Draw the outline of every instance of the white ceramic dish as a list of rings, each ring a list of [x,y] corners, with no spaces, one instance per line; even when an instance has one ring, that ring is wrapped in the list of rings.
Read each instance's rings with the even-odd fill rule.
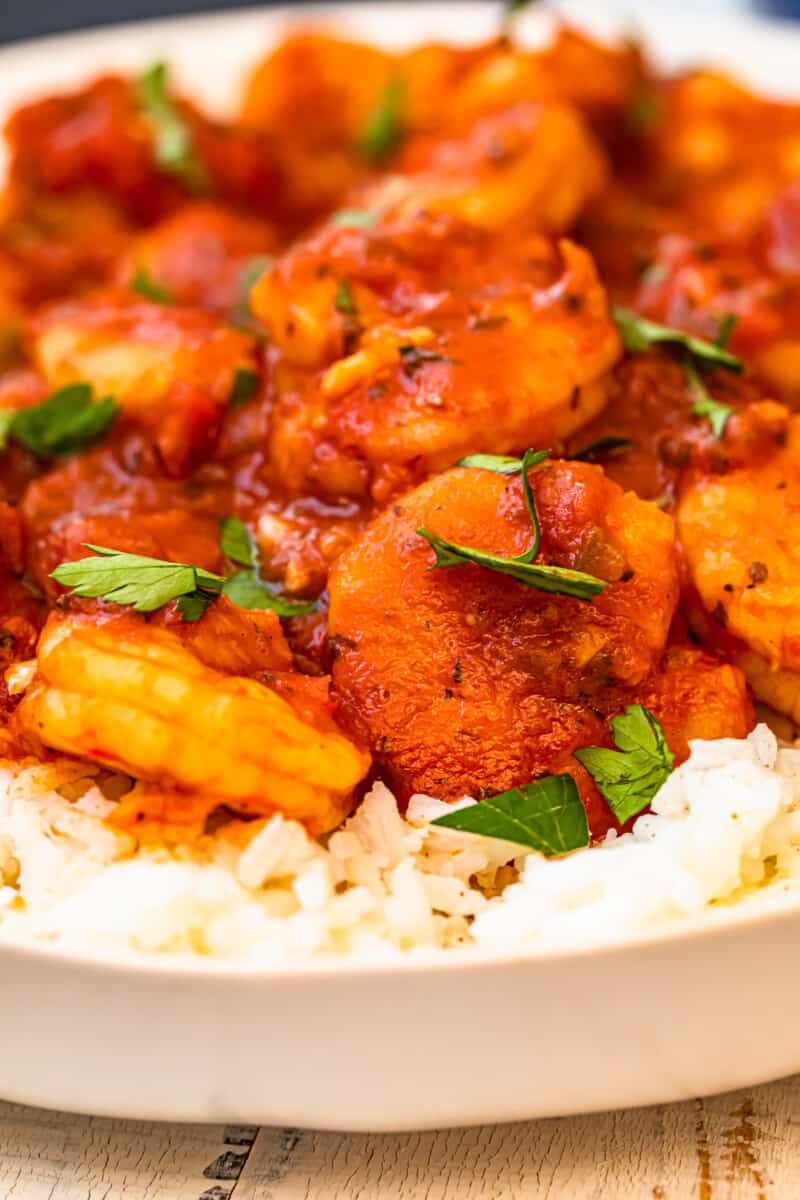
[[[756,908],[717,910],[701,923],[618,946],[555,953],[427,955],[377,966],[337,962],[265,973],[219,963],[91,957],[0,943],[0,1094],[10,1100],[101,1114],[154,1119],[292,1124],[331,1129],[392,1130],[511,1120],[673,1100],[755,1083],[800,1069],[800,1029],[795,1010],[800,984],[800,895],[778,894]],[[288,14],[271,10],[145,24],[45,40],[0,51],[0,117],[22,100],[106,69],[138,67],[159,55],[170,58],[184,87],[223,109],[243,71],[282,29]],[[672,67],[711,57],[771,92],[797,93],[800,29],[736,19],[701,18],[687,6],[627,3],[621,17],[587,0],[560,7],[599,33],[631,27],[631,14],[662,64]],[[470,4],[351,6],[336,23],[364,37],[395,45],[432,37],[465,41],[489,35],[496,26],[496,8]],[[531,14],[525,29],[534,37],[544,31],[548,17]]]

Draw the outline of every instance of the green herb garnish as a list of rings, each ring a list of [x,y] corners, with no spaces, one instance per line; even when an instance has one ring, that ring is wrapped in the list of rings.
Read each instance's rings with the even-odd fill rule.
[[[250,609],[271,609],[281,616],[289,617],[305,615],[315,610],[315,602],[294,601],[287,599],[260,577],[258,546],[253,534],[239,518],[230,515],[221,522],[221,548],[226,557],[235,563],[248,569],[235,573],[226,580],[222,590],[235,604]]]
[[[201,618],[209,607],[217,599],[217,593],[198,590],[194,592],[182,595],[177,599],[176,608],[184,622],[195,622]]]
[[[223,588],[223,593],[240,607],[251,609],[271,610],[284,617],[295,617],[315,612],[316,604],[312,601],[292,601],[260,579],[255,570],[237,572],[227,579]]]
[[[686,368],[689,384],[689,389],[693,402],[691,410],[692,414],[701,417],[707,417],[710,422],[714,435],[718,440],[722,437],[728,420],[734,411],[732,407],[716,400],[709,392],[699,372],[693,364],[687,363]]]
[[[204,165],[196,153],[190,128],[170,98],[168,91],[168,65],[164,61],[155,63],[137,78],[135,87],[138,104],[150,123],[154,137],[153,151],[156,164],[162,170],[176,179],[193,194],[209,191],[209,177]]]
[[[683,349],[689,357],[701,365],[717,366],[740,374],[744,368],[741,360],[732,354],[719,341],[711,342],[685,333],[681,331],[643,318],[628,310],[617,306],[611,311],[624,347],[630,353],[644,352],[656,345],[663,344]],[[728,337],[730,328],[725,324]]]
[[[228,321],[234,327],[262,343],[266,340],[264,331],[256,322],[250,306],[250,291],[260,276],[272,267],[274,259],[266,254],[250,258],[241,271],[238,287],[239,293],[237,301],[229,314]]]
[[[375,210],[347,208],[339,210],[330,217],[329,224],[343,228],[358,228],[365,229],[373,227],[378,221],[380,214]]]
[[[587,770],[608,802],[621,825],[647,807],[673,770],[674,756],[670,751],[659,722],[648,708],[635,704],[627,707],[625,713],[614,717],[610,723],[616,750],[598,747],[590,747],[574,751],[574,756]]]
[[[738,322],[738,318],[736,314],[728,312],[721,316],[714,344],[726,350],[733,332]]]
[[[175,600],[182,620],[196,622],[222,593],[241,608],[271,609],[281,616],[297,616],[313,611],[316,606],[311,602],[293,602],[272,590],[258,575],[256,543],[247,528],[238,518],[228,517],[222,523],[221,548],[228,558],[250,569],[236,572],[227,579],[193,565],[162,560],[87,543],[82,544],[97,556],[59,564],[50,576],[80,598],[99,598],[118,605],[132,607],[136,612],[149,613]]]
[[[368,117],[357,139],[358,149],[372,161],[381,162],[393,153],[399,145],[404,133],[401,117],[401,110],[406,86],[402,79],[396,78],[388,82],[375,107]]]
[[[663,106],[659,94],[649,86],[643,84],[632,96],[626,115],[628,125],[631,131],[640,136],[645,136],[658,127],[663,118]]]
[[[446,363],[454,361],[447,356],[431,350],[413,344],[398,346],[398,352],[402,361],[404,371],[408,374],[412,374],[423,365],[429,363]]]
[[[259,376],[257,372],[249,368],[241,367],[236,367],[235,370],[229,403],[229,407],[234,409],[244,403],[257,393],[259,385]]]
[[[507,36],[511,33],[514,23],[517,18],[526,8],[531,7],[537,0],[503,0],[503,4],[501,18],[501,28],[504,35]]]
[[[71,589],[73,595],[88,598],[101,598],[117,605],[130,606],[139,613],[151,612],[178,598],[191,598],[182,611],[184,620],[196,621],[208,605],[222,590],[224,581],[222,577],[192,565],[172,562],[85,543],[85,547],[97,556],[63,563],[52,572],[51,577],[59,583]],[[210,597],[207,603],[197,597],[199,592]],[[202,602],[202,610],[193,614]]]
[[[16,414],[16,410],[2,410],[0,413],[0,452],[3,452],[7,447],[12,425]]]
[[[593,462],[597,459],[622,454],[634,447],[638,444],[630,439],[608,435],[588,444],[569,456],[573,460]]]
[[[486,799],[473,806],[462,808],[432,821],[432,825],[504,840],[530,848],[548,857],[556,857],[589,845],[589,832],[586,814],[574,780],[568,773],[547,777]]]
[[[643,267],[640,274],[640,282],[648,286],[656,286],[665,281],[669,275],[669,271],[665,264],[658,262],[650,262]]]
[[[532,539],[530,547],[524,554],[508,558],[448,541],[423,527],[417,530],[418,535],[424,538],[434,551],[435,559],[429,570],[472,564],[509,576],[521,583],[540,591],[587,601],[604,591],[608,583],[589,574],[567,568],[534,563],[540,548],[541,534],[535,502],[527,471],[548,457],[549,452],[527,450],[518,467],[510,465],[510,460],[502,456],[471,456],[474,467],[476,458],[483,460],[480,464],[483,469],[498,471],[498,465],[487,465],[487,461],[500,460],[500,474],[521,473],[525,503],[532,527]]]
[[[267,255],[257,255],[247,261],[242,270],[239,280],[240,299],[249,305],[249,294],[253,286],[264,273],[271,269],[274,264],[274,257]]]
[[[144,267],[138,266],[129,285],[130,290],[137,293],[149,301],[160,304],[170,304],[174,302],[171,292],[152,278]]]
[[[512,456],[483,454],[470,455],[458,461],[457,465],[463,467],[488,470],[499,474],[510,475],[518,473],[522,470],[523,460]],[[542,456],[538,461],[543,461],[550,453],[546,452],[539,452]],[[531,459],[528,465],[535,465]]]
[[[224,555],[233,562],[245,567],[255,567],[257,559],[257,547],[254,537],[246,525],[238,517],[230,516],[223,519],[220,523],[220,546]]]
[[[343,279],[339,282],[334,299],[334,306],[338,312],[344,315],[354,315],[356,312],[356,307],[354,302],[350,285],[347,279]]]
[[[568,773],[545,777],[530,784],[501,793],[467,808],[459,809],[433,821],[432,825],[504,840],[531,848],[548,857],[558,856],[589,845],[589,832],[586,814],[574,779]],[[659,722],[649,710],[640,705],[632,705],[610,722],[616,750],[590,746],[573,753],[589,773],[608,802],[621,825],[648,807],[673,770],[674,757],[669,749]]]
[[[0,413],[0,449],[4,449],[11,438],[39,458],[48,459],[70,455],[85,449],[105,434],[117,418],[120,409],[117,403],[110,395],[94,403],[92,388],[88,383],[80,382],[65,386],[32,407]]]

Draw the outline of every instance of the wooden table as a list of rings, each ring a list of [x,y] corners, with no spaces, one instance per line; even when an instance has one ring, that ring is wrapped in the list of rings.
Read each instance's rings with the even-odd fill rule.
[[[406,1135],[343,1135],[250,1126],[178,1126],[65,1115],[0,1103],[0,1200],[402,1200],[762,1200],[800,1200],[800,1076],[763,1087],[685,1104],[503,1126]]]

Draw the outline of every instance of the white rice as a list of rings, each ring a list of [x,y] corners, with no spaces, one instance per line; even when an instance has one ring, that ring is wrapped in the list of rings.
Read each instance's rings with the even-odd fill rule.
[[[0,937],[7,939],[151,954],[197,954],[271,965],[333,954],[375,959],[437,948],[451,952],[468,945],[508,949],[529,946],[598,944],[701,915],[723,902],[755,903],[795,888],[800,899],[800,749],[781,748],[768,728],[761,724],[748,739],[693,743],[690,760],[674,773],[631,833],[558,860],[547,860],[511,844],[430,826],[449,806],[427,796],[414,796],[404,817],[387,788],[377,783],[353,817],[321,847],[297,823],[278,816],[252,824],[237,837],[224,829],[177,848],[146,845],[104,823],[115,806],[98,787],[99,770],[69,761],[0,766]]]

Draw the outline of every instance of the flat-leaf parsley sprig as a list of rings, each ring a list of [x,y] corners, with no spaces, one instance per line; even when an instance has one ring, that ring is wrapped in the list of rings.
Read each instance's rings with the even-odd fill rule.
[[[624,714],[612,718],[610,724],[616,751],[598,746],[575,750],[574,755],[590,774],[612,809],[618,821],[623,824],[646,808],[673,770],[674,756],[670,751],[660,723],[649,709],[639,704],[629,705]]]
[[[424,538],[434,551],[435,559],[429,570],[473,564],[508,576],[525,585],[540,591],[587,601],[603,592],[609,583],[591,575],[577,570],[533,562],[541,546],[541,531],[534,497],[527,472],[550,456],[548,451],[527,450],[522,459],[513,459],[507,456],[473,455],[461,460],[459,465],[492,471],[506,475],[520,473],[526,507],[531,523],[532,537],[529,549],[519,556],[506,557],[456,543],[443,538],[422,526],[417,531],[418,535]]]
[[[221,550],[230,561],[246,569],[236,572],[225,580],[223,591],[232,601],[241,607],[251,609],[271,609],[280,616],[291,617],[309,614],[315,610],[315,603],[311,601],[293,601],[282,595],[260,577],[258,545],[249,528],[238,517],[228,516],[221,524]]]
[[[402,119],[402,109],[406,88],[405,81],[400,78],[393,78],[386,86],[372,111],[367,118],[357,140],[358,149],[368,158],[374,162],[381,162],[392,154],[398,147],[404,136],[404,129]]]
[[[641,317],[637,314],[616,306],[612,313],[625,349],[632,353],[639,353],[661,344],[684,352],[685,364],[693,404],[691,410],[693,415],[709,418],[715,438],[721,438],[728,420],[734,410],[729,406],[715,400],[706,387],[702,377],[702,370],[717,367],[739,374],[744,370],[743,362],[726,348],[736,323],[735,314],[727,313],[722,316],[716,338],[711,342]]]
[[[474,805],[458,809],[431,822],[432,825],[508,841],[534,850],[547,857],[559,856],[589,845],[588,820],[574,780],[568,773],[547,777],[488,798]]]
[[[166,62],[160,61],[153,64],[137,78],[135,85],[136,99],[153,132],[153,154],[157,167],[179,181],[186,189],[194,194],[208,192],[210,183],[208,173],[205,166],[197,154],[191,129],[170,96],[168,88],[169,67]]]
[[[617,306],[612,311],[624,348],[632,353],[640,353],[661,344],[681,349],[702,366],[718,366],[735,373],[740,373],[744,370],[742,361],[727,349],[726,345],[733,327],[728,315],[722,318],[717,339],[712,342],[647,319],[627,309]]]
[[[432,825],[511,842],[534,850],[547,857],[559,856],[588,846],[590,841],[587,817],[574,778],[567,774],[557,774],[497,794],[470,806],[457,809],[433,821]],[[658,791],[672,772],[674,760],[659,722],[647,708],[635,703],[610,721],[616,751],[599,746],[575,750],[574,755],[590,774],[620,823],[624,824],[649,806]]]
[[[225,581],[223,577],[189,564],[171,562],[84,542],[84,547],[96,556],[60,564],[50,575],[55,581],[71,589],[72,594],[85,598],[100,598],[118,605],[131,607],[138,613],[152,612],[177,599],[181,613],[185,620],[197,620],[208,605],[221,593]],[[190,603],[181,607],[180,602],[184,598]],[[204,608],[197,612],[197,606],[202,603]]]
[[[13,440],[39,458],[46,460],[75,454],[85,449],[103,436],[118,418],[119,405],[111,395],[94,402],[91,384],[77,381],[54,392],[38,403],[29,407],[0,413],[0,451],[5,449],[9,440]]]
[[[190,564],[168,561],[87,543],[82,544],[96,556],[63,563],[53,571],[51,577],[78,597],[100,599],[144,613],[152,612],[175,600],[183,621],[196,622],[220,595],[225,595],[237,606],[248,609],[272,610],[284,617],[300,616],[314,611],[315,603],[290,601],[260,579],[255,539],[242,521],[230,516],[221,523],[221,550],[230,561],[245,568],[225,577]]]

